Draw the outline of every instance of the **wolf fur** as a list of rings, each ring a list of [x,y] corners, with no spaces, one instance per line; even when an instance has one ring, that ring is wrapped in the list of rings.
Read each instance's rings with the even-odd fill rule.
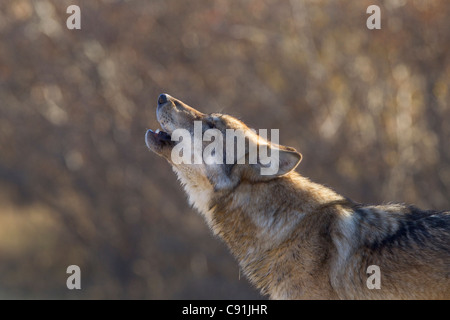
[[[263,141],[240,120],[225,114],[204,114],[165,93],[158,98],[157,118],[164,132],[157,133],[149,130],[145,136],[148,148],[168,160],[189,197],[189,202],[202,214],[213,233],[223,239],[237,259],[243,272],[253,284],[272,299],[450,299],[450,212],[424,211],[412,206],[397,204],[372,206],[357,204],[326,187],[313,182],[294,171],[302,156],[295,149]],[[171,159],[171,151],[176,143],[168,138],[175,129],[183,128],[192,133],[194,120],[202,121],[204,128],[216,128],[225,134],[226,129],[242,129],[249,133],[248,143],[265,143],[279,151],[279,173],[271,176],[263,176],[258,172],[262,164],[174,164]],[[367,268],[372,265],[380,267],[381,289],[370,289],[367,285]]]

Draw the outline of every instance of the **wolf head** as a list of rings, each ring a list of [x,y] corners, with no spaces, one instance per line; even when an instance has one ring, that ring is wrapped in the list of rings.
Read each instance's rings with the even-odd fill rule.
[[[166,94],[161,94],[158,99],[156,112],[161,128],[155,131],[148,130],[144,139],[149,149],[168,160],[181,179],[183,183],[197,183],[201,180],[207,181],[215,191],[231,189],[244,180],[248,180],[252,182],[269,180],[285,175],[294,170],[301,160],[302,156],[293,148],[280,145],[269,140],[263,135],[248,127],[241,121],[231,116],[219,113],[205,114]]]

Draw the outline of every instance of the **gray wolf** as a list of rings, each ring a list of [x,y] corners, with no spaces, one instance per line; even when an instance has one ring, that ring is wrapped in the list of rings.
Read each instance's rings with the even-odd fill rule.
[[[243,272],[253,284],[272,299],[450,299],[450,212],[424,211],[412,206],[399,204],[379,205],[364,205],[356,203],[328,188],[310,181],[294,170],[302,159],[302,155],[293,148],[272,143],[262,139],[241,121],[229,115],[216,113],[205,114],[166,94],[161,94],[158,99],[156,114],[162,131],[147,130],[145,141],[150,150],[163,157],[171,164],[186,192],[190,202],[204,217],[212,232],[223,240],[237,259]],[[214,128],[225,134],[227,129],[240,129],[246,132],[246,146],[263,144],[278,152],[278,172],[271,175],[261,175],[262,163],[236,163],[210,164],[175,164],[171,159],[171,152],[178,142],[170,138],[176,129],[182,128],[193,135],[194,121],[201,121],[203,131]],[[369,288],[368,283],[368,267],[374,265],[380,268],[379,288]],[[228,153],[224,144],[223,154]]]

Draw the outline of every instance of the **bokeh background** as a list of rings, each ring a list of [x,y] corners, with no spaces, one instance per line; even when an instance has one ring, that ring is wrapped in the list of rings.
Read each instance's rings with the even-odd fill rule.
[[[53,299],[263,299],[240,274],[237,263],[220,240],[213,237],[200,215],[188,206],[184,193],[167,163],[146,149],[143,136],[148,128],[159,128],[154,115],[158,93],[166,92],[205,112],[220,111],[238,116],[254,128],[280,128],[280,143],[295,147],[303,153],[304,159],[297,171],[359,202],[374,203],[405,202],[432,209],[450,209],[450,2],[446,0],[391,0],[381,1],[291,0],[202,1],[156,0],[129,1],[73,0],[1,0],[0,5],[0,298]],[[82,273],[82,290],[66,289],[66,267],[73,264],[79,265]],[[73,3],[81,7],[81,30],[66,29],[67,7]],[[371,3],[381,7],[381,30],[368,30],[366,9]]]

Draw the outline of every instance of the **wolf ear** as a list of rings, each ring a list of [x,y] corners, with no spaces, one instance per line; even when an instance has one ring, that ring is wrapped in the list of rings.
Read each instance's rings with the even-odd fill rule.
[[[265,175],[269,177],[277,177],[282,176],[294,170],[302,160],[302,155],[293,148],[289,147],[279,146],[270,146],[271,152],[270,163],[265,165],[261,166],[260,174],[264,176]],[[278,163],[271,163],[276,162]]]
[[[278,172],[273,176],[281,176],[286,174],[294,170],[302,160],[302,155],[293,148],[289,148],[285,147],[282,149],[278,149],[279,151],[279,159]]]
[[[270,156],[268,155],[265,157],[258,157],[258,162],[255,164],[251,164],[248,166],[252,169],[246,173],[251,175],[250,176],[257,180],[264,180],[282,176],[294,170],[298,165],[301,161],[302,155],[293,148],[283,146],[279,145],[270,145]]]

